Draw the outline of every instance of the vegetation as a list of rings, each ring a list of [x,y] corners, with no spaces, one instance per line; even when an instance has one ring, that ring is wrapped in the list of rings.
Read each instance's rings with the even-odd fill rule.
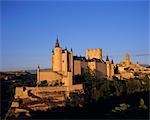
[[[49,83],[49,86],[60,86],[64,85],[64,83],[57,80],[55,81],[51,81],[53,82]]]
[[[82,81],[84,81],[83,85],[84,85],[85,94],[70,93],[70,99],[69,100],[66,100],[66,109],[72,110],[73,113],[73,110],[72,109],[79,109],[76,111],[81,116],[84,114],[81,114],[83,112],[85,114],[86,113],[89,119],[90,117],[95,118],[95,116],[97,116],[96,118],[136,118],[136,116],[139,116],[137,118],[148,118],[149,116],[148,115],[149,108],[148,109],[146,109],[147,108],[146,106],[149,105],[149,91],[150,91],[150,84],[149,84],[150,80],[146,74],[144,76],[142,79],[136,78],[132,78],[128,80],[118,80],[116,77],[113,77],[113,80],[106,80],[107,79],[97,80],[94,73],[94,71],[88,70],[86,73],[83,73],[83,75],[80,78],[82,78]],[[80,110],[81,111],[81,113],[79,113],[77,111]],[[109,116],[106,116],[106,114],[109,114]],[[119,114],[122,114],[122,116],[119,115]],[[113,112],[114,109],[115,113]],[[127,116],[126,114],[128,114]],[[86,118],[85,116],[84,118]],[[140,103],[140,106],[139,103]],[[143,108],[143,109],[140,109]]]
[[[53,81],[49,83],[48,82],[47,80],[43,80],[45,81],[40,81],[42,82],[38,83],[37,84],[38,87],[42,87],[53,86],[51,87],[57,86],[61,86],[65,84],[57,80],[55,81]]]
[[[143,79],[136,78],[132,78],[128,80],[119,80],[114,77],[113,76],[113,80],[107,80],[105,79],[101,80],[97,80],[93,71],[88,70],[85,74],[84,72],[84,79],[85,81],[83,85],[84,85],[84,88],[85,94],[89,96],[89,99],[97,100],[102,97],[117,96],[123,95],[126,94],[131,94],[136,92],[149,91],[150,89],[150,80],[146,74]]]
[[[45,81],[41,81],[38,85],[37,83],[38,87],[47,87],[48,85],[48,84],[47,80],[43,80]]]
[[[108,98],[101,98],[97,101],[89,103],[85,103],[86,99],[81,99],[86,97],[86,96],[79,94],[75,93],[71,93],[70,96],[71,98],[66,100],[66,103],[64,107],[57,107],[50,109],[45,112],[41,111],[30,111],[31,117],[33,119],[60,119],[58,118],[65,119],[77,118],[79,119],[83,118],[85,119],[94,118],[101,119],[99,118],[112,119],[112,118],[119,119],[132,119],[148,119],[149,117],[149,109],[141,108],[139,106],[140,100],[142,97],[144,101],[144,105],[147,106],[149,105],[149,99],[148,101],[149,93],[150,92],[146,92],[138,93],[137,92],[132,94],[124,96],[112,96]],[[143,102],[141,104],[143,107]]]
[[[150,80],[147,74],[143,74],[143,78],[137,78],[126,80],[119,80],[115,77],[114,76],[112,80],[109,80],[105,79],[99,80],[95,77],[95,72],[88,69],[86,73],[85,71],[80,77],[79,75],[75,76],[76,80],[74,82],[78,83],[82,80],[84,89],[85,94],[78,92],[71,92],[70,94],[70,98],[66,98],[65,105],[64,107],[57,107],[49,110],[45,112],[37,111],[30,111],[32,117],[30,117],[34,119],[47,118],[105,118],[109,119],[114,118],[129,118],[148,119],[149,117],[149,98],[150,84]],[[64,84],[56,81],[48,85],[48,83],[46,80],[41,82],[38,86],[58,86],[62,84]],[[29,90],[29,95],[31,94]]]
[[[3,79],[1,79],[1,117],[4,118],[4,116],[9,108],[14,97],[15,91],[15,86],[13,85],[9,82]]]
[[[35,82],[36,76],[37,75],[26,72],[13,72],[15,73],[11,72],[3,72],[1,73],[0,74],[1,74],[0,79],[6,79],[7,77],[7,81],[8,81],[12,84],[17,87],[26,86],[36,86],[36,80]]]

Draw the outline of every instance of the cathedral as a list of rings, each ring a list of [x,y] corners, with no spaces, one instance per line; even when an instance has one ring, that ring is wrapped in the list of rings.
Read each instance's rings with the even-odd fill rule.
[[[103,78],[111,79],[114,74],[114,66],[113,59],[110,63],[108,56],[107,55],[106,60],[105,62],[102,58],[102,50],[103,49],[99,48],[93,50],[91,49],[87,49],[86,52],[86,57],[80,56],[74,56],[73,54],[73,50],[71,49],[70,51],[65,48],[66,49],[62,49],[59,43],[59,41],[57,37],[54,50],[52,52],[52,65],[50,70],[42,70],[38,65],[37,74],[37,82],[39,83],[44,80],[47,80],[49,83],[54,81],[58,81],[62,82],[64,86],[69,86],[73,85],[73,76],[80,75],[88,69],[89,69],[92,71],[94,71],[97,79],[105,79]]]

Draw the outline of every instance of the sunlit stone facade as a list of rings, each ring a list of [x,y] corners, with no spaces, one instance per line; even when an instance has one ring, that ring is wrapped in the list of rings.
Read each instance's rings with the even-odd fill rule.
[[[106,61],[106,63],[102,58],[102,50],[103,49],[99,48],[93,50],[89,49],[86,50],[86,57],[81,57],[83,56],[77,57],[79,56],[73,56],[73,53],[72,48],[70,51],[65,48],[66,49],[63,49],[61,48],[59,42],[57,37],[55,48],[52,52],[52,63],[51,70],[47,71],[42,70],[40,67],[38,67],[37,72],[37,81],[39,82],[45,80],[49,81],[47,82],[57,81],[55,80],[63,82],[65,86],[69,86],[73,84],[73,76],[78,75],[80,75],[88,69],[95,71],[97,79],[106,78],[111,79],[114,74],[114,64],[113,62],[109,62],[108,55]]]

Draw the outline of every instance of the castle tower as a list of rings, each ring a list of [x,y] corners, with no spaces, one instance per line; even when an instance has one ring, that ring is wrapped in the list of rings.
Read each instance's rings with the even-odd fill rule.
[[[68,51],[67,53],[67,49],[66,47],[63,51],[62,56],[62,72],[64,76],[67,76],[68,68],[68,62],[67,57]]]
[[[73,51],[71,47],[70,54],[70,66],[69,71],[73,73]]]
[[[108,56],[106,56],[106,60],[107,72],[107,78],[110,78],[111,71],[111,67],[110,62]]]
[[[52,55],[52,70],[58,72],[62,72],[62,49],[59,44],[58,37],[57,37],[55,46],[54,51],[54,53]]]
[[[103,49],[99,48],[97,50],[97,55],[99,59],[102,59],[102,50]]]
[[[86,59],[91,59],[95,58],[98,59],[102,59],[102,49],[100,48],[98,48],[93,50],[91,49],[86,49]]]
[[[111,79],[114,75],[114,63],[112,59],[111,62]]]
[[[86,49],[86,59],[89,59],[89,49]]]
[[[126,53],[125,60],[126,66],[129,66],[131,64],[130,57],[128,53]]]

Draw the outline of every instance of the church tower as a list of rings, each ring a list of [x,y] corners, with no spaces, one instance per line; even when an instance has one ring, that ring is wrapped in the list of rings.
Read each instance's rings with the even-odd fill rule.
[[[60,47],[58,37],[57,37],[55,46],[54,50],[52,54],[52,70],[56,72],[62,72],[62,48]]]
[[[128,53],[126,53],[125,60],[126,67],[127,66],[129,66],[131,64],[130,57]]]

